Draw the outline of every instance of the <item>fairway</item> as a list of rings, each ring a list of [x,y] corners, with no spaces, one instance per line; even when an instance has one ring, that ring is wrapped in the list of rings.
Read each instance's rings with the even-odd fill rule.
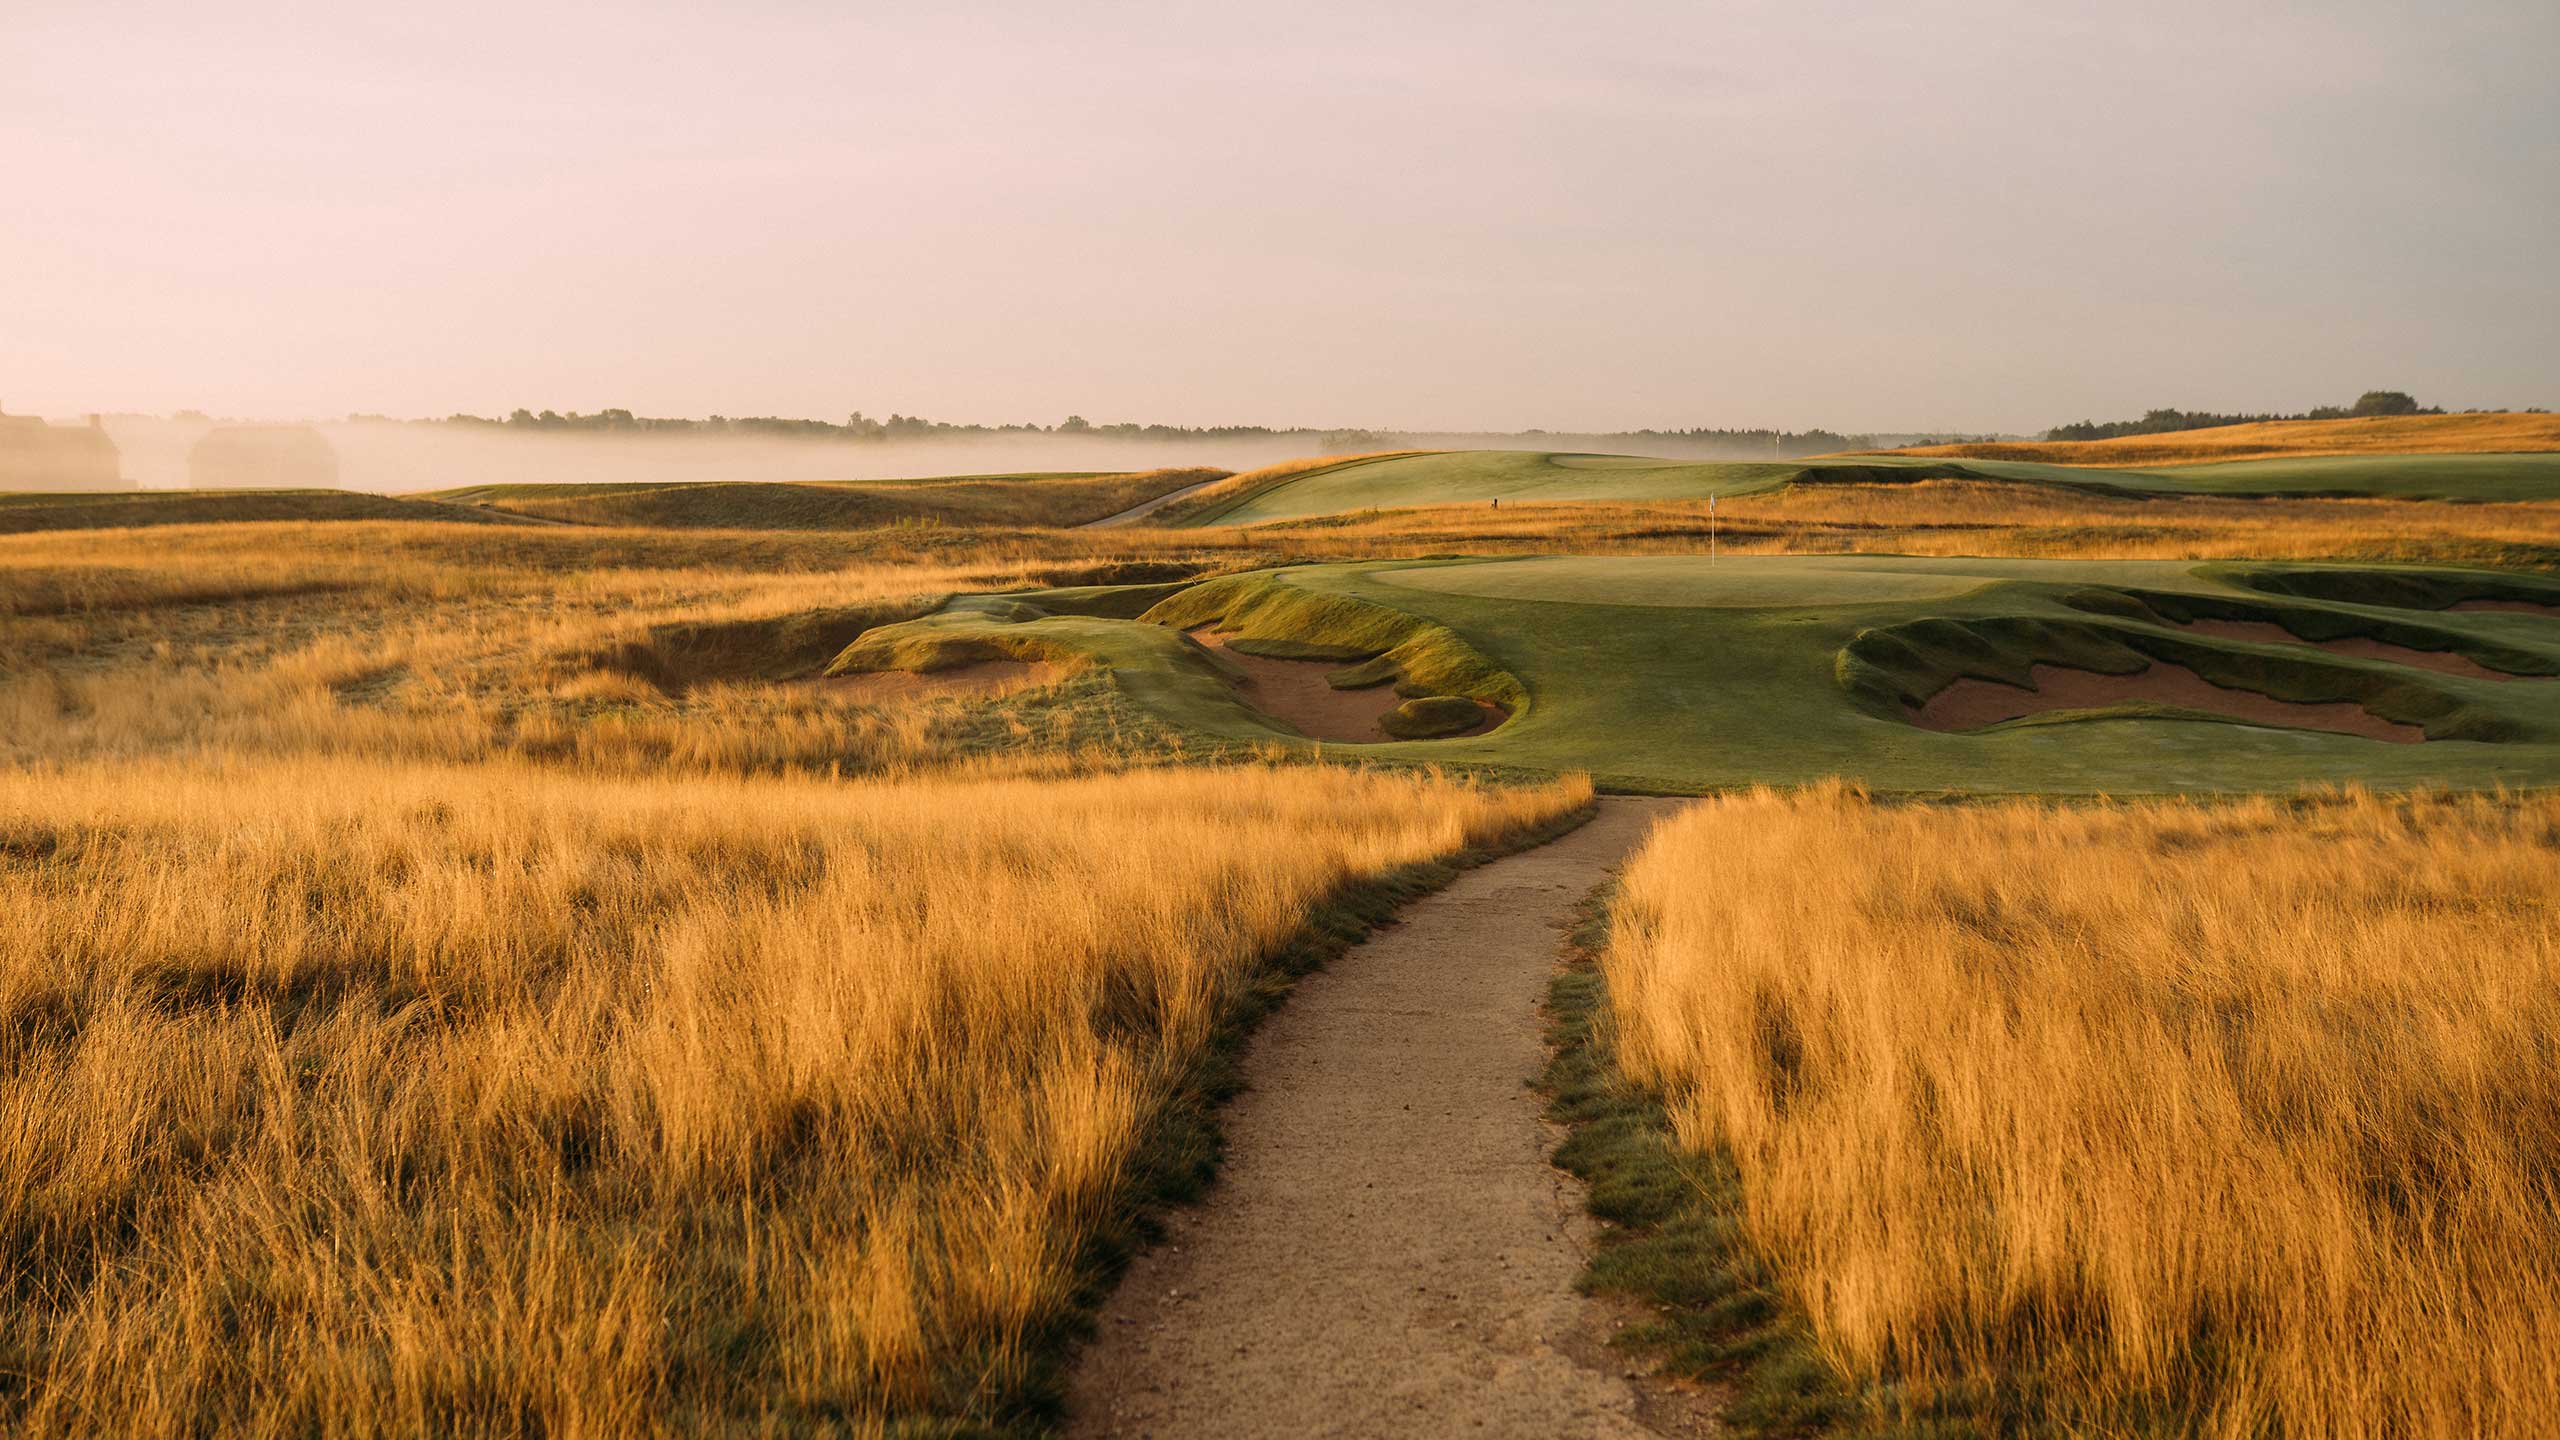
[[[1526,503],[1687,500],[1773,489],[1788,482],[1805,468],[1799,463],[1693,463],[1614,455],[1554,454],[1530,451],[1452,451],[1390,456],[1330,467],[1292,478],[1188,518],[1188,525],[1247,525],[1364,510],[1462,503]]]
[[[2286,790],[2314,783],[2475,787],[2560,784],[2560,608],[2560,583],[2501,571],[2149,561],[1674,556],[1358,563],[1295,567],[1182,585],[962,597],[935,615],[869,632],[837,662],[846,669],[919,668],[999,655],[1090,658],[1147,707],[1206,739],[1265,743],[1294,733],[1243,702],[1231,671],[1182,632],[1210,625],[1239,650],[1337,662],[1336,685],[1396,682],[1406,694],[1461,693],[1505,708],[1511,719],[1483,735],[1355,745],[1344,754],[1544,773],[1588,772],[1613,789],[1675,793],[1842,777],[1890,791],[2132,793]],[[2107,703],[2030,713],[1975,729],[1924,729],[1921,705],[1958,683],[2013,687],[2032,711],[2039,667],[2126,678]],[[2372,731],[2425,741],[2396,744],[2338,730],[2341,714]]]
[[[2560,498],[2560,453],[2312,456],[2135,468],[2109,468],[2018,460],[1883,454],[1824,457],[1808,460],[1681,462],[1634,456],[1486,450],[1387,455],[1286,475],[1184,516],[1177,526],[1252,525],[1311,520],[1366,511],[1454,505],[1687,502],[1765,493],[1794,485],[1887,485],[1930,479],[2023,481],[2137,496],[2305,497],[2334,496],[2495,502]]]
[[[1956,595],[1987,582],[1979,573],[1964,569],[1964,563],[1895,557],[1754,557],[1702,564],[1693,556],[1625,556],[1617,557],[1540,557],[1457,566],[1439,565],[1375,571],[1377,582],[1449,595],[1673,608],[1759,608],[1783,606],[1880,604]]]

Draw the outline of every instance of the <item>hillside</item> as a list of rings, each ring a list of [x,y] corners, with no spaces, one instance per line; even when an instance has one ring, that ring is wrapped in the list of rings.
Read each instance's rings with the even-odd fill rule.
[[[512,484],[434,492],[425,499],[580,525],[685,529],[848,530],[902,524],[1065,526],[1100,520],[1169,493],[1224,477],[1214,469],[1162,469],[1119,473],[1066,472],[960,476],[853,482],[699,482],[660,484]]]
[[[2267,458],[2396,454],[2560,452],[2560,415],[2520,412],[2366,417],[2331,420],[2281,421],[2081,442],[2014,442],[1923,446],[1882,453],[1925,457],[1987,459],[2098,467],[2190,464]]]
[[[176,490],[69,493],[0,493],[0,534],[48,531],[214,523],[397,520],[473,523],[523,523],[513,516],[427,499],[331,490],[228,491]]]

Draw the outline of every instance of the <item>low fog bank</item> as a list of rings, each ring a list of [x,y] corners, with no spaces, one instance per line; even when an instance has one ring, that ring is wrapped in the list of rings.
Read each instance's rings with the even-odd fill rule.
[[[549,433],[509,426],[354,419],[310,425],[336,453],[336,484],[351,490],[404,493],[496,484],[877,480],[985,473],[1137,470],[1164,467],[1215,466],[1238,471],[1308,455],[1394,449],[1509,448],[1649,455],[1673,459],[1767,460],[1944,437],[1731,431],[1580,433],[1532,431],[1505,434],[1296,430],[1167,439],[1052,430],[851,439],[724,433]],[[102,422],[121,453],[124,478],[147,488],[183,488],[197,483],[189,459],[206,433],[235,423],[199,417],[117,415]],[[296,475],[278,474],[264,482],[280,486],[310,483]]]

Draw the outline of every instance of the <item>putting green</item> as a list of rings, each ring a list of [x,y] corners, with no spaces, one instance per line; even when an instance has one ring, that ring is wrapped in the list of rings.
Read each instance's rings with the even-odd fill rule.
[[[1513,451],[1451,451],[1384,457],[1344,464],[1280,481],[1179,522],[1190,526],[1263,524],[1369,510],[1458,504],[1687,501],[1755,494],[1798,483],[1857,484],[1927,476],[2025,481],[2132,495],[2210,495],[2236,498],[2334,495],[2479,501],[2560,500],[2560,454],[2303,457],[2136,469],[2103,469],[2024,462],[1879,455],[1792,461],[1678,462],[1643,457]]]
[[[1186,584],[963,597],[935,616],[869,632],[838,662],[849,669],[918,668],[989,656],[1084,656],[1108,668],[1123,692],[1207,741],[1304,744],[1242,702],[1230,675],[1184,631],[1212,624],[1243,650],[1340,662],[1336,684],[1394,682],[1410,693],[1464,694],[1502,706],[1511,718],[1487,733],[1439,740],[1326,747],[1329,754],[1540,773],[1586,771],[1612,789],[1675,792],[1843,777],[1889,792],[2136,793],[2289,790],[2308,784],[2553,786],[2560,776],[2560,580],[2510,572],[2379,566],[1908,558],[1673,556],[1367,562],[1295,567]],[[2115,675],[2183,671],[2254,699],[2299,702],[2303,728],[2208,713],[2183,699],[2034,715],[1973,731],[1928,730],[1914,722],[1919,703],[1964,679],[2025,686],[2040,664]],[[2426,734],[2427,744],[2397,744],[2315,728],[2342,704]],[[2457,656],[2496,675],[2458,674],[2373,657],[2394,647]]]

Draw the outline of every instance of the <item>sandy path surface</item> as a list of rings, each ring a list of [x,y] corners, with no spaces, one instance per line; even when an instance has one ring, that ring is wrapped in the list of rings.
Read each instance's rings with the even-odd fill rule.
[[[1546,1062],[1538,1011],[1573,908],[1677,801],[1607,799],[1592,822],[1550,845],[1473,870],[1307,980],[1255,1038],[1245,1068],[1251,1086],[1225,1113],[1229,1155],[1207,1201],[1175,1217],[1167,1240],[1132,1266],[1073,1382],[1071,1437],[1631,1437],[1663,1434],[1643,1414],[1648,1403],[1600,1347],[1607,1321],[1573,1290],[1592,1233],[1577,1183],[1547,1163],[1552,1141],[1530,1083]]]

